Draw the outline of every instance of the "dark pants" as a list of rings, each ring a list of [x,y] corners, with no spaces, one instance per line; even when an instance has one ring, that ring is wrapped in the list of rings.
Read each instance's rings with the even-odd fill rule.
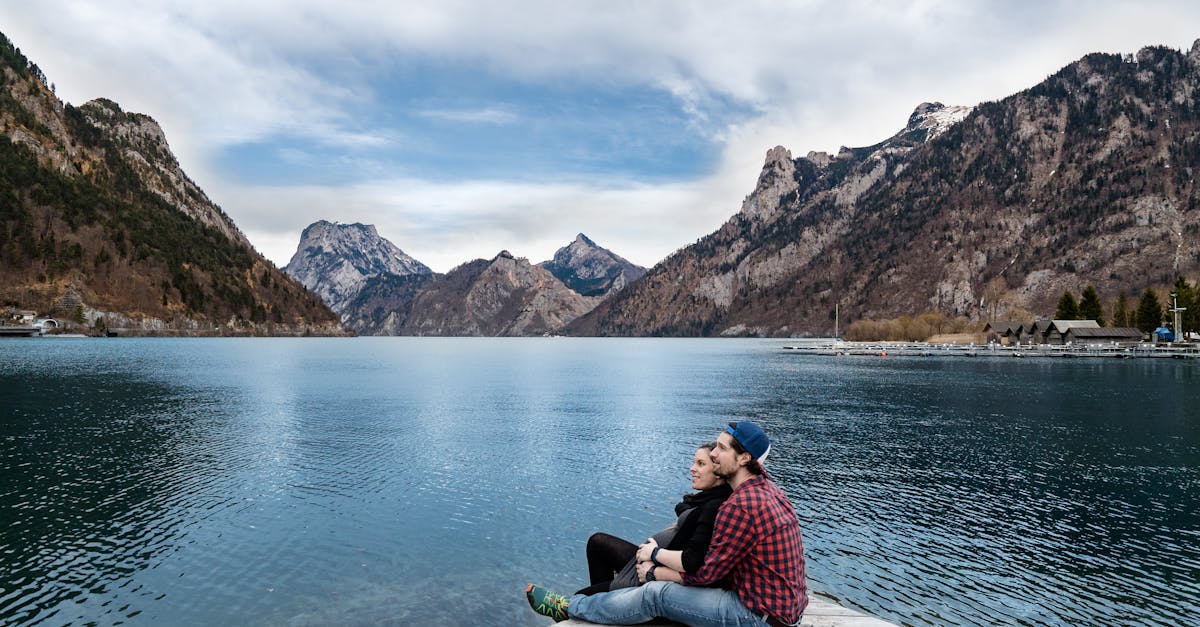
[[[622,539],[605,533],[595,533],[588,539],[586,551],[591,585],[577,592],[576,594],[591,595],[600,592],[608,592],[610,584],[616,574],[631,560],[636,556],[638,546]]]

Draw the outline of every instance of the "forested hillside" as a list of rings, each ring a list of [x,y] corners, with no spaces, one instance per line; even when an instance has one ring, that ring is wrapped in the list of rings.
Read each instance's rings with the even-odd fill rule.
[[[321,301],[258,254],[231,221],[180,169],[159,126],[148,116],[122,111],[117,104],[100,98],[78,107],[58,101],[41,72],[0,34],[0,304],[60,317],[95,332],[118,329],[130,333],[342,333],[336,317]]]

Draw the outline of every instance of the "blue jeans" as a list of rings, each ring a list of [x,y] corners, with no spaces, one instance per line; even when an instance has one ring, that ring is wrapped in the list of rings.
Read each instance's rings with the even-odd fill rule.
[[[570,597],[567,611],[570,617],[597,623],[621,625],[639,624],[659,616],[691,626],[707,626],[720,627],[738,625],[763,627],[767,624],[762,617],[753,614],[732,591],[713,588],[689,587],[672,582],[653,581],[640,586],[587,596],[577,595]]]

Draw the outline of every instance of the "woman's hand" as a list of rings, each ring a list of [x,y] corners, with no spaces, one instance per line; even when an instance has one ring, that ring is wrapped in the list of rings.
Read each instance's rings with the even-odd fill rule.
[[[653,538],[649,538],[647,542],[639,546],[637,553],[637,558],[638,562],[647,563],[651,562],[651,557],[654,549],[658,547],[656,540]]]
[[[646,575],[649,570],[655,566],[652,562],[646,561],[638,561],[637,567],[638,579],[640,583],[646,583]]]

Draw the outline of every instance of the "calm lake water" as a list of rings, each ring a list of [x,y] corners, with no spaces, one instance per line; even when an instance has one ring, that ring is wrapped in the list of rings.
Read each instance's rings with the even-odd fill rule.
[[[331,624],[545,625],[524,603],[522,588],[529,580],[568,592],[587,584],[583,543],[596,529],[639,540],[670,522],[694,449],[730,419],[755,418],[775,439],[769,469],[796,505],[805,536],[811,589],[888,619],[908,624],[1182,624],[1200,615],[1200,362],[821,357],[780,350],[786,342],[757,340],[356,338],[352,339],[9,340],[0,349],[0,624],[326,625]]]

